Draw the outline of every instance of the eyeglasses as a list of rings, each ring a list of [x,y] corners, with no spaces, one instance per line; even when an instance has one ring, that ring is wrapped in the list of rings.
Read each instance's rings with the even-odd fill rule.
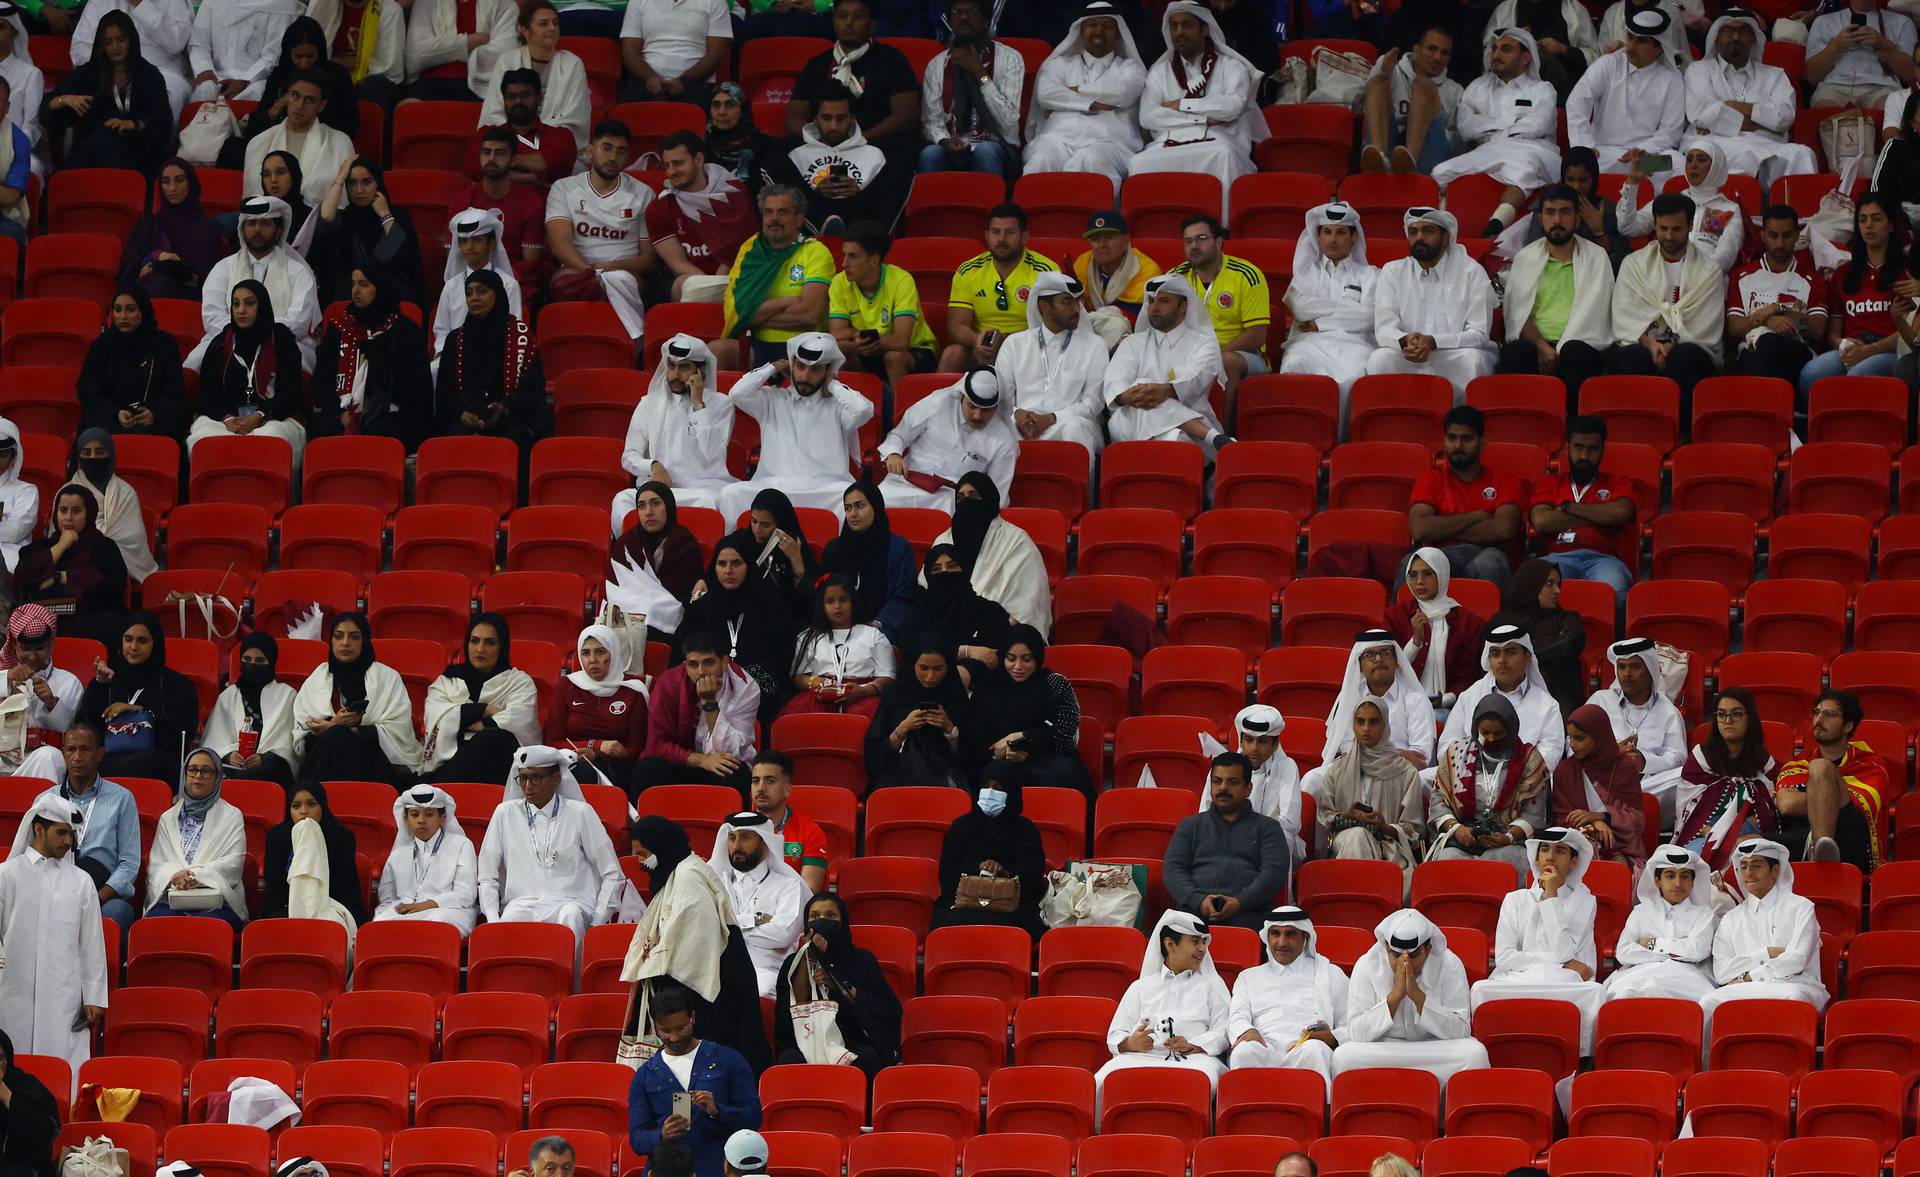
[[[184,770],[184,776],[197,778],[204,777],[212,777],[217,775],[217,770],[213,768],[201,767],[189,767]]]
[[[1820,719],[1841,719],[1845,716],[1840,710],[1832,708],[1814,708],[1811,713],[1813,718]]]
[[[1712,717],[1717,721],[1732,721],[1746,718],[1748,713],[1744,710],[1735,710],[1731,711],[1716,711]]]
[[[1010,308],[1005,279],[995,282],[996,310],[1004,312]]]
[[[1363,652],[1360,656],[1360,662],[1372,662],[1392,660],[1397,656],[1393,651],[1386,649],[1374,649]]]

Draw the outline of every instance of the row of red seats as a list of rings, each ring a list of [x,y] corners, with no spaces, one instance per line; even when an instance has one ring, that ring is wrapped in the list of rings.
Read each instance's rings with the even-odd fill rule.
[[[63,1126],[55,1150],[95,1137],[107,1138],[128,1151],[130,1177],[153,1177],[160,1160],[188,1159],[206,1177],[258,1177],[297,1157],[316,1156],[338,1177],[493,1177],[527,1167],[531,1143],[552,1133],[567,1136],[575,1149],[578,1177],[611,1177],[615,1173],[639,1175],[644,1170],[644,1158],[633,1157],[623,1140],[617,1152],[611,1141],[596,1133],[575,1131],[574,1124],[557,1123],[500,1137],[472,1128],[408,1128],[388,1137],[365,1127],[301,1125],[273,1133],[247,1125],[193,1124],[178,1126],[161,1139],[146,1125],[122,1122],[77,1121]]]

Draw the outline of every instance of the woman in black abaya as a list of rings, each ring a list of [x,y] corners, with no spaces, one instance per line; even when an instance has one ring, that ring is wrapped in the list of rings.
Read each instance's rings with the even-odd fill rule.
[[[933,640],[924,639],[909,649],[896,677],[882,695],[864,742],[869,791],[890,786],[939,786],[970,788],[972,766],[977,759],[969,700],[944,646]]]
[[[1017,927],[1036,937],[1046,931],[1038,913],[1047,882],[1047,866],[1038,827],[1023,815],[1023,788],[1015,778],[984,782],[975,798],[975,806],[952,823],[943,842],[939,870],[941,893],[936,901],[930,926],[979,925]],[[1013,912],[998,912],[953,906],[960,879],[964,876],[981,874],[1018,879],[1020,894]]]
[[[811,1062],[797,1042],[793,1020],[794,1005],[829,999],[837,1004],[834,1021],[846,1050],[853,1054],[852,1063],[873,1079],[880,1070],[897,1062],[903,1007],[872,953],[853,944],[850,910],[837,894],[822,891],[806,903],[805,932],[800,949],[790,956],[777,976],[775,1002],[775,1063],[781,1065]]]
[[[731,537],[719,541],[705,579],[708,591],[688,604],[678,634],[712,633],[727,638],[731,658],[756,681],[762,691],[759,712],[762,722],[771,722],[791,690],[789,671],[792,659],[795,628],[784,601],[765,580],[752,574],[750,547]]]
[[[971,583],[970,572],[954,544],[935,544],[929,549],[924,564],[926,591],[912,607],[900,628],[900,645],[931,640],[952,651],[962,684],[971,690],[999,665],[998,647],[1007,635],[1010,621],[1006,608],[977,594]]]

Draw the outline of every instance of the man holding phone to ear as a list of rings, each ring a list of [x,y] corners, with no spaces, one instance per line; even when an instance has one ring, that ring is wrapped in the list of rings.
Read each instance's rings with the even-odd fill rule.
[[[759,1128],[763,1117],[755,1077],[744,1057],[730,1047],[697,1038],[692,994],[677,984],[656,982],[651,988],[648,1014],[661,1049],[636,1070],[629,1092],[629,1141],[636,1154],[647,1155],[663,1140],[683,1140],[691,1150],[695,1177],[723,1177],[726,1141],[739,1130]]]

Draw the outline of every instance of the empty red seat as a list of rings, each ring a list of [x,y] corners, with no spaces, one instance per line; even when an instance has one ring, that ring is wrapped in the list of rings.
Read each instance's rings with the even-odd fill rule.
[[[1728,651],[1730,593],[1722,583],[1687,580],[1638,582],[1629,592],[1627,606],[1627,632],[1668,642],[1701,658],[1712,660]]]
[[[1400,1135],[1422,1146],[1438,1133],[1439,1083],[1430,1072],[1397,1068],[1363,1068],[1336,1073],[1330,1094],[1330,1135]]]
[[[1880,1173],[1883,1151],[1874,1142],[1864,1139],[1821,1136],[1799,1138],[1783,1141],[1775,1152],[1774,1177],[1875,1177]]]
[[[815,1131],[831,1133],[844,1139],[858,1135],[867,1117],[867,1080],[856,1068],[805,1064],[773,1066],[761,1075],[759,1086],[763,1118],[762,1129],[782,1131]]]
[[[545,997],[552,1006],[572,992],[575,951],[573,932],[563,925],[539,923],[491,923],[478,928],[468,938],[468,992],[527,992]]]
[[[1676,1131],[1677,1080],[1670,1074],[1654,1071],[1612,1070],[1590,1072],[1574,1076],[1569,1124],[1569,1135],[1637,1137],[1660,1147],[1672,1139]]]
[[[408,990],[426,994],[439,1003],[458,988],[461,940],[458,928],[425,921],[375,921],[361,926],[356,932],[353,979],[355,990]]]
[[[849,906],[856,924],[877,923],[909,928],[917,937],[924,939],[931,916],[933,903],[940,891],[933,860],[918,858],[865,856],[847,861],[841,867],[839,893]]]
[[[0,314],[0,364],[7,366],[36,364],[61,366],[78,369],[85,357],[92,340],[99,332],[101,308],[88,298],[60,297],[27,297],[10,302]]]
[[[1446,1136],[1508,1137],[1526,1145],[1528,1157],[1544,1151],[1552,1139],[1554,1123],[1553,1080],[1543,1072],[1528,1069],[1488,1068],[1457,1072],[1446,1084]]]
[[[1885,446],[1868,442],[1826,442],[1803,445],[1792,453],[1789,470],[1789,510],[1794,513],[1822,512],[1855,516],[1875,523],[1888,513],[1891,476],[1891,457]]]
[[[1014,1061],[1017,1066],[1064,1066],[1086,1070],[1089,1074],[1112,1056],[1105,1042],[1105,1033],[1117,1004],[1116,999],[1093,996],[1041,996],[1024,1001],[1014,1019]]]
[[[548,1060],[548,1022],[553,1008],[546,994],[510,991],[460,993],[448,999],[443,1013],[441,1059],[448,1061],[479,1061],[507,1063],[518,1067],[523,1078]]]
[[[1097,643],[1116,610],[1123,608],[1150,623],[1157,620],[1159,590],[1154,580],[1139,575],[1092,575],[1080,574],[1061,581],[1053,594],[1054,618],[1053,638],[1060,643]],[[863,740],[865,724],[860,729]]]
[[[1580,1054],[1580,1012],[1569,1002],[1540,999],[1515,998],[1483,1002],[1473,1013],[1472,1033],[1486,1046],[1493,1067],[1529,1069],[1543,1072],[1557,1080],[1578,1070]],[[1470,981],[1475,978],[1485,950],[1456,943],[1454,931],[1449,930],[1449,945],[1466,965]],[[1475,930],[1463,928],[1456,932],[1462,938]]]
[[[1400,908],[1403,883],[1397,869],[1391,863],[1345,859],[1317,859],[1301,865],[1295,885],[1295,899],[1312,913],[1316,925],[1337,925],[1371,929],[1393,911]]]
[[[1701,1071],[1687,1080],[1685,1088],[1685,1110],[1695,1134],[1753,1139],[1771,1149],[1788,1134],[1791,1085],[1784,1075],[1762,1071],[1736,1069]]]
[[[197,990],[215,1000],[231,987],[235,942],[233,928],[220,919],[189,917],[137,921],[129,932],[126,954],[127,984],[134,987],[171,986]]]
[[[564,372],[578,368],[632,367],[635,360],[634,342],[609,304],[602,302],[567,302],[552,304],[559,312],[550,316],[543,311],[537,324],[537,344],[548,379],[555,379]]]
[[[348,1126],[312,1126],[303,1124],[281,1132],[277,1142],[278,1154],[282,1161],[302,1156],[325,1156],[330,1176],[338,1174],[342,1177],[383,1177],[385,1170],[386,1137],[372,1129]]]
[[[578,575],[582,570],[602,568],[606,557],[608,516],[606,508],[563,506],[527,506],[514,511],[507,520],[506,568],[510,571],[566,572]]]
[[[1807,437],[1809,443],[1842,442],[1875,444],[1887,449],[1890,455],[1899,452],[1908,433],[1909,396],[1903,384],[1895,377],[1846,376],[1826,378],[1816,382],[1809,395]]]
[[[1771,576],[1748,586],[1743,608],[1743,644],[1747,651],[1803,651],[1824,661],[1846,649],[1846,618],[1849,593],[1845,585],[1824,580],[1782,579]],[[1881,581],[1860,586],[1860,599],[1883,601],[1896,594],[1881,592]],[[1889,639],[1899,629],[1897,611],[1887,618]],[[1856,646],[1863,648],[1906,648],[1902,647],[1867,647],[1861,644],[1858,617],[1856,621]],[[1920,641],[1920,617],[1915,618],[1915,637]]]
[[[1732,1069],[1772,1070],[1795,1080],[1812,1068],[1818,1012],[1808,1003],[1787,1000],[1750,999],[1722,1003],[1714,1012],[1708,1049],[1708,1063],[1711,1070]]]
[[[1195,810],[1194,795],[1183,789],[1163,786],[1155,789],[1113,789],[1100,795],[1095,806],[1094,843],[1096,857],[1116,856],[1123,858],[1162,858],[1175,827]]]
[[[1316,514],[1309,523],[1307,550],[1310,570],[1314,567],[1314,559],[1321,550],[1333,544],[1344,543],[1368,544],[1405,550],[1410,544],[1408,516],[1405,510],[1390,510],[1353,508],[1324,510]]]
[[[428,994],[402,991],[359,990],[335,996],[328,1006],[329,1059],[393,1062],[413,1073],[432,1058],[437,1028],[438,1001]]]
[[[1595,1136],[1591,1137],[1570,1137],[1553,1145],[1548,1154],[1548,1177],[1654,1177],[1656,1148],[1648,1141],[1632,1138]]]
[[[496,1177],[499,1160],[499,1141],[492,1133],[472,1128],[425,1128],[409,1128],[395,1134],[390,1141],[390,1177]]]
[[[912,1064],[939,1064],[969,1067],[979,1076],[983,1084],[1005,1062],[1008,1018],[1006,1006],[995,998],[968,996],[922,996],[906,1003],[902,1026],[901,1062]]]
[[[1904,651],[1857,651],[1836,656],[1830,669],[1830,684],[1836,689],[1848,690],[1859,696],[1866,713],[1877,719],[1900,723],[1911,733],[1920,730],[1920,653]]]
[[[1215,730],[1227,730],[1246,701],[1246,655],[1242,650],[1216,646],[1185,645],[1164,647],[1149,652],[1142,666],[1142,699],[1146,712],[1165,715],[1195,715],[1209,720]]]
[[[1347,398],[1351,441],[1394,441],[1420,445],[1431,451],[1438,449],[1441,436],[1441,419],[1454,400],[1452,388],[1444,378],[1435,376],[1381,375],[1360,377]]]
[[[1791,431],[1795,394],[1792,384],[1784,379],[1738,375],[1713,377],[1700,381],[1694,389],[1691,438],[1694,443],[1732,443],[1761,445],[1777,455],[1787,451]]]
[[[1015,506],[1053,509],[1070,520],[1078,518],[1086,509],[1089,493],[1090,462],[1086,447],[1077,442],[1033,439],[1022,440],[1013,483],[1006,500]]]
[[[1386,591],[1375,581],[1343,577],[1313,577],[1292,582],[1282,593],[1280,630],[1282,646],[1351,646],[1354,633],[1377,626],[1386,606]]]
[[[1474,860],[1441,860],[1422,863],[1414,871],[1411,887],[1411,904],[1436,924],[1446,927],[1472,927],[1491,937],[1496,925],[1500,906],[1506,894],[1514,889],[1515,879],[1510,867],[1504,875],[1492,868],[1500,864]]]
[[[274,516],[285,510],[290,500],[292,449],[284,439],[263,435],[207,436],[191,448],[189,498],[196,503],[250,503],[264,508]]]
[[[947,1177],[952,1174],[958,1161],[959,1145],[954,1139],[933,1133],[902,1131],[877,1131],[863,1136],[856,1135],[850,1143],[847,1170],[848,1177]]]
[[[198,990],[168,986],[124,986],[113,993],[106,1020],[105,1045],[108,1054],[153,1056],[170,1059],[187,1069],[208,1055],[209,1042],[208,1023],[212,1004],[207,994]]]
[[[334,920],[306,919],[261,919],[248,923],[241,936],[240,983],[243,988],[275,988],[306,991],[328,1001],[340,992],[346,985],[347,936],[344,927]]]
[[[1920,999],[1920,954],[1920,931],[1906,930],[1880,931],[1876,928],[1855,938],[1848,947],[1848,1000],[1887,998],[1907,1000]],[[1896,864],[1883,864],[1882,871]]]
[[[1244,441],[1223,450],[1216,459],[1213,508],[1261,508],[1291,512],[1295,517],[1310,517],[1318,503],[1319,453],[1307,444],[1284,441]]]
[[[1826,1012],[1826,1040],[1822,1069],[1870,1070],[1891,1073],[1909,1086],[1920,1071],[1920,1028],[1911,1017],[1917,1008],[1906,1000],[1851,997],[1830,1006]]]
[[[1211,724],[1204,718],[1189,716],[1139,715],[1122,720],[1115,730],[1114,775],[1115,791],[1125,791],[1137,783],[1142,769],[1150,765],[1160,789],[1178,789],[1191,797],[1202,791],[1207,775],[1209,758],[1201,751],[1198,740],[1199,732],[1211,730]]]
[[[390,1060],[330,1058],[310,1065],[302,1078],[302,1123],[311,1126],[356,1127],[378,1132],[383,1139],[408,1126],[412,1074],[404,1065]]]
[[[1153,507],[1122,508],[1106,506],[1083,515],[1080,522],[1079,575],[1133,575],[1145,577],[1164,590],[1181,572],[1182,520],[1176,513]]]
[[[1077,1068],[1021,1065],[994,1072],[987,1086],[986,1125],[988,1133],[1027,1132],[1058,1137],[1076,1144],[1093,1133],[1095,1094],[1092,1073]]]
[[[1911,1085],[1910,1078],[1881,1070],[1840,1068],[1830,1062],[1803,1077],[1797,1091],[1796,1136],[1803,1138],[1846,1138],[1865,1141],[1875,1146],[1876,1156],[1890,1153],[1901,1137],[1905,1111],[1903,1104]]]
[[[1679,390],[1672,378],[1657,376],[1604,376],[1582,383],[1578,409],[1582,414],[1603,416],[1609,423],[1609,447],[1621,443],[1649,444],[1663,455],[1674,449],[1679,431],[1678,412]]]
[[[615,1062],[556,1062],[535,1069],[529,1088],[528,1123],[542,1127],[597,1131],[612,1139],[624,1139],[628,1132],[628,1094],[632,1071]]]
[[[858,715],[823,714],[783,715],[773,724],[772,745],[793,759],[795,782],[817,785],[832,785],[849,789],[857,795],[866,791],[864,744],[867,722]]]
[[[195,1168],[206,1177],[257,1177],[268,1170],[271,1147],[269,1134],[265,1129],[245,1124],[187,1124],[172,1128],[162,1140],[162,1152],[169,1157],[182,1158],[190,1157]]]
[[[1101,1088],[1100,1132],[1103,1137],[1118,1133],[1131,1133],[1172,1137],[1188,1148],[1207,1133],[1211,1090],[1206,1076],[1197,1072],[1148,1068],[1118,1070],[1107,1076]]]
[[[416,458],[414,502],[418,504],[459,503],[489,507],[503,517],[517,505],[519,449],[511,439],[488,437],[443,437],[426,439],[420,446]]]
[[[298,1074],[319,1057],[321,1044],[322,1001],[318,995],[310,992],[280,989],[236,989],[224,995],[217,1003],[215,1045],[222,1056],[245,1056],[279,1059],[291,1065]]]
[[[1755,547],[1755,524],[1743,514],[1724,511],[1685,511],[1660,515],[1653,520],[1652,573],[1657,579],[1707,581],[1724,585],[1730,593],[1740,593],[1753,578]]]
[[[1403,1138],[1375,1136],[1328,1136],[1314,1141],[1308,1148],[1309,1156],[1314,1162],[1320,1177],[1367,1177],[1371,1172],[1374,1159],[1389,1152],[1409,1161],[1419,1153],[1413,1142]]]
[[[1764,523],[1773,515],[1775,454],[1763,446],[1735,443],[1695,443],[1680,447],[1674,454],[1671,505],[1673,511],[1727,511],[1743,514],[1757,523]]]
[[[423,1068],[415,1080],[415,1125],[425,1128],[476,1128],[501,1137],[520,1129],[522,1121],[521,1102],[523,1078],[519,1069],[507,1063],[483,1061],[440,1061]]]
[[[619,437],[549,437],[534,443],[529,468],[529,503],[539,505],[595,507],[603,511],[615,495],[632,485],[632,479],[620,465],[624,441]]]
[[[174,507],[167,517],[167,560],[169,568],[202,568],[220,570],[231,568],[235,574],[252,581],[266,568],[267,560],[269,516],[262,508],[246,503],[194,503]]]

